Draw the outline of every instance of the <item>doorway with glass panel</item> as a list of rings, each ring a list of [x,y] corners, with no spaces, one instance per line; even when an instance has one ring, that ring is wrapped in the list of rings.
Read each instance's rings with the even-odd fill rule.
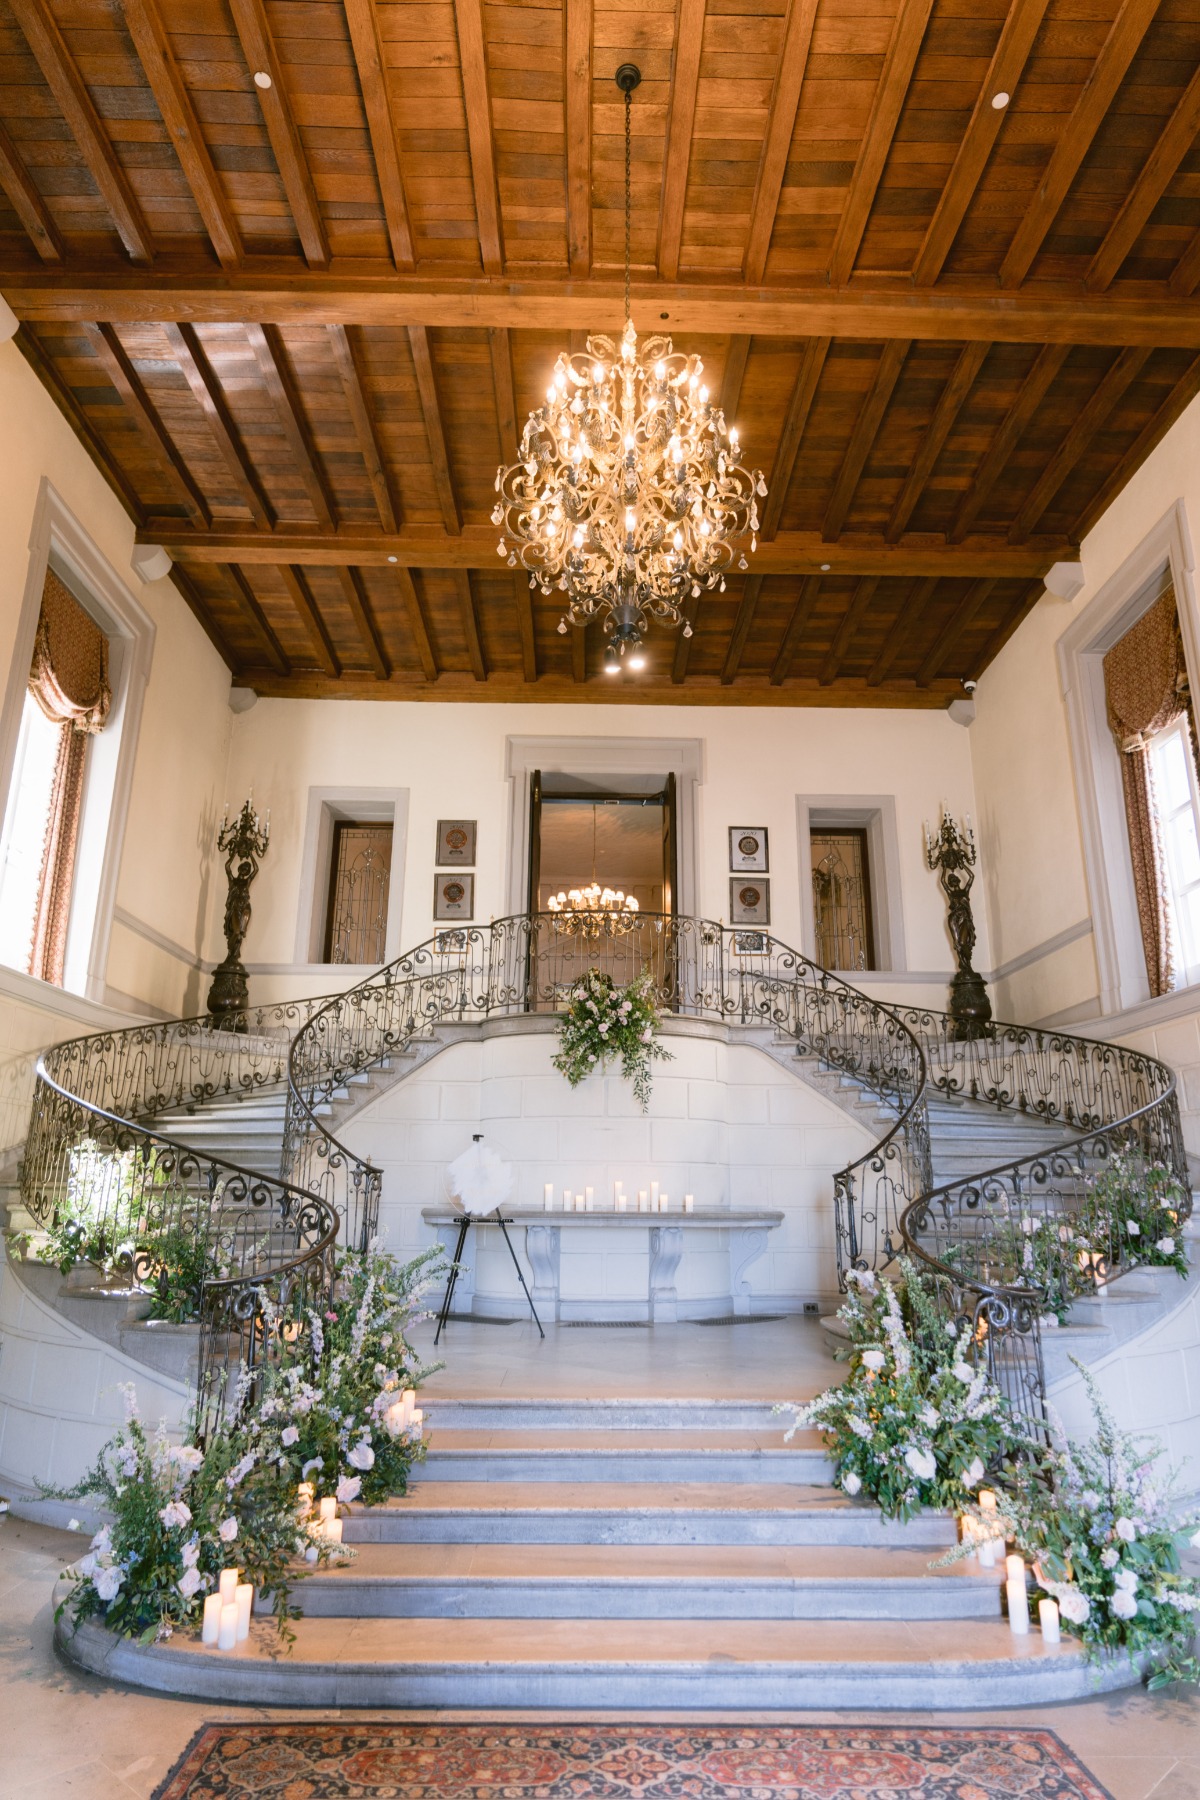
[[[534,772],[531,781],[530,861],[529,876],[530,910],[539,916],[531,950],[538,960],[537,979],[531,986],[539,1005],[553,1006],[562,989],[590,967],[601,967],[621,986],[632,980],[649,961],[660,984],[666,980],[666,939],[655,922],[674,913],[677,888],[675,775],[624,782],[620,787],[565,774]]]

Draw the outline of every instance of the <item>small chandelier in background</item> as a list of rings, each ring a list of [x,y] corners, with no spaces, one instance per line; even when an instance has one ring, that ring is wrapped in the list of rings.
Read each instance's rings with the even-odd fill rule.
[[[594,882],[581,889],[573,889],[548,898],[547,909],[553,915],[556,928],[585,936],[620,935],[631,929],[640,904],[632,894],[626,896],[623,891],[601,886]]]
[[[748,535],[755,549],[759,500],[767,492],[761,471],[743,468],[736,429],[727,429],[722,410],[711,403],[699,357],[674,351],[670,338],[656,334],[639,346],[630,311],[631,166],[630,153],[630,98],[642,75],[633,64],[623,64],[615,77],[625,101],[625,329],[619,345],[606,335],[589,336],[586,351],[560,354],[545,404],[528,417],[517,464],[498,470],[492,521],[503,529],[498,551],[511,567],[524,566],[534,588],[567,596],[560,633],[604,615],[608,634],[605,672],[644,667],[643,640],[650,618],[692,632],[682,610],[687,599],[724,583],[739,541]],[[744,552],[737,554],[737,568],[748,568]]]

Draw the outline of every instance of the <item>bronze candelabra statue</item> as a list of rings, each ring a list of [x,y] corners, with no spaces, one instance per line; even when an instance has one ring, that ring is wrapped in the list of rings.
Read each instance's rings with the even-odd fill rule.
[[[964,833],[942,807],[939,829],[934,836],[925,828],[926,865],[937,873],[947,901],[949,930],[959,968],[952,979],[949,1011],[953,1022],[950,1037],[956,1041],[967,1041],[988,1035],[992,1012],[983,977],[972,968],[972,956],[977,938],[969,897],[977,855],[976,846],[968,815]]]
[[[232,823],[226,813],[217,841],[218,849],[224,854],[228,888],[224,917],[224,931],[227,947],[226,957],[215,970],[207,1001],[207,1011],[220,1028],[242,1032],[247,1031],[248,977],[239,955],[252,918],[249,892],[269,843],[270,815],[261,823],[250,797]]]

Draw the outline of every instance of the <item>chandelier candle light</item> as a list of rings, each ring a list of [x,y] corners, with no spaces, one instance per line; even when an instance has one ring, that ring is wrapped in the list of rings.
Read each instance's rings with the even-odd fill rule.
[[[498,555],[528,571],[531,586],[546,596],[559,589],[567,598],[560,634],[603,615],[607,634],[605,672],[644,668],[644,636],[651,618],[692,633],[685,605],[716,585],[723,589],[728,569],[749,567],[737,544],[748,535],[755,549],[759,501],[767,492],[761,471],[743,468],[737,430],[726,427],[723,411],[711,402],[699,357],[675,351],[668,336],[650,336],[640,346],[630,313],[631,166],[630,123],[632,93],[642,79],[636,65],[624,64],[615,73],[625,106],[625,328],[619,344],[603,334],[588,337],[586,351],[560,354],[544,406],[528,416],[516,464],[498,469],[492,521],[502,529]]]

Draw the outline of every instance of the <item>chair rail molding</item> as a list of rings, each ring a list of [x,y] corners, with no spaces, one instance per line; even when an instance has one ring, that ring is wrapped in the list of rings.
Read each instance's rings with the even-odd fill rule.
[[[1194,692],[1200,673],[1200,627],[1193,576],[1195,562],[1185,502],[1178,498],[1058,638],[1057,653],[1077,793],[1083,853],[1094,929],[1102,1015],[1125,1011],[1150,999],[1143,954],[1122,789],[1119,755],[1107,722],[1103,669],[1104,655],[1165,589],[1168,578],[1175,592],[1186,664]]]

